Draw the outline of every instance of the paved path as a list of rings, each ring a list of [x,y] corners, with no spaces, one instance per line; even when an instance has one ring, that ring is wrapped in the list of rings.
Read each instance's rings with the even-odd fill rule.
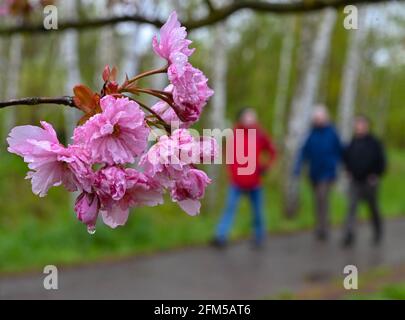
[[[405,218],[388,221],[386,232],[387,236],[383,245],[374,249],[370,244],[370,229],[368,225],[359,226],[360,236],[356,247],[351,250],[344,250],[339,247],[340,231],[335,229],[331,241],[325,245],[316,244],[310,232],[304,232],[287,235],[270,236],[264,249],[258,251],[251,248],[249,242],[238,242],[223,250],[206,247],[185,249],[158,254],[152,256],[134,257],[123,261],[103,263],[79,267],[59,268],[59,290],[48,291],[43,288],[43,277],[41,273],[0,278],[0,299],[32,298],[45,299],[190,299],[260,299],[283,293],[304,289],[312,284],[335,279],[343,278],[343,267],[348,264],[355,264],[359,269],[359,273],[378,266],[393,266],[405,263]]]

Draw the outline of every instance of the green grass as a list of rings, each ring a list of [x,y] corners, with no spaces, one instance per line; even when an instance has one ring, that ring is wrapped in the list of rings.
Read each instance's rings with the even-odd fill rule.
[[[163,206],[152,208],[140,208],[133,211],[126,226],[112,230],[99,223],[96,234],[90,236],[83,225],[77,221],[70,207],[71,200],[68,193],[59,188],[53,189],[46,198],[41,199],[32,194],[29,181],[23,179],[27,170],[26,165],[18,157],[3,153],[0,158],[0,272],[13,272],[42,267],[47,264],[70,264],[158,251],[173,248],[207,243],[211,238],[220,215],[226,193],[226,185],[223,172],[218,184],[215,188],[216,205],[212,206],[204,205],[201,215],[197,217],[191,217],[181,211],[176,205],[169,202]],[[272,173],[266,181],[266,209],[268,229],[272,232],[284,232],[310,228],[313,224],[312,204],[310,190],[307,183],[303,183],[301,188],[302,202],[300,213],[292,220],[286,219],[282,213],[282,199],[280,189],[280,180],[277,173],[278,168],[274,168]],[[397,216],[405,213],[405,199],[402,194],[403,180],[405,173],[405,151],[392,151],[389,156],[390,162],[390,173],[384,181],[382,189],[382,207],[386,216]],[[249,236],[251,230],[251,218],[247,201],[243,200],[231,235],[233,239]],[[332,220],[335,225],[343,220],[346,205],[344,196],[335,190],[332,201]],[[361,216],[367,218],[367,211],[362,209]]]
[[[404,300],[405,298],[405,282],[403,283],[386,285],[381,289],[377,292],[375,292],[367,294],[353,294],[346,297],[346,299],[355,300]]]

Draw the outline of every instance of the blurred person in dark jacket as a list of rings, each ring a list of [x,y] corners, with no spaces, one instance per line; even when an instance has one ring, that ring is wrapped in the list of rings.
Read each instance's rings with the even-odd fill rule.
[[[355,237],[354,230],[358,204],[362,201],[366,202],[370,210],[374,234],[373,243],[379,244],[382,237],[382,221],[378,198],[378,189],[380,179],[386,168],[386,159],[384,149],[381,143],[370,131],[370,124],[368,119],[364,116],[359,116],[355,118],[354,129],[354,135],[350,143],[344,151],[344,162],[350,181],[350,187],[348,212],[345,227],[343,244],[346,248],[350,246],[354,243]]]
[[[329,115],[326,107],[322,105],[317,105],[313,113],[312,127],[298,154],[294,170],[294,175],[298,178],[304,164],[307,163],[309,167],[309,177],[314,193],[314,203],[316,219],[316,236],[318,240],[323,241],[327,240],[329,235],[329,197],[332,186],[337,176],[337,170],[342,158],[343,148],[339,137],[334,127],[330,122]]]
[[[264,210],[262,181],[261,177],[269,168],[275,159],[276,155],[276,150],[270,138],[260,126],[257,120],[257,113],[251,108],[244,108],[238,113],[237,122],[233,130],[232,140],[227,143],[233,144],[229,155],[232,163],[227,163],[227,167],[231,183],[228,192],[225,208],[217,228],[213,245],[221,247],[226,244],[229,232],[232,225],[239,201],[241,196],[244,195],[248,197],[252,206],[253,216],[253,224],[255,232],[254,244],[259,247],[263,244],[265,233]]]

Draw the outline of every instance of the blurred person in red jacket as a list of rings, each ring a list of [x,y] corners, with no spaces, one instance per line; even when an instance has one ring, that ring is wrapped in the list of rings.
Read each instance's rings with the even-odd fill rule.
[[[262,246],[265,234],[264,211],[263,199],[262,176],[269,168],[276,156],[276,151],[269,137],[262,128],[258,124],[256,112],[250,108],[244,108],[239,113],[232,137],[226,140],[230,147],[227,144],[227,167],[230,179],[230,185],[224,211],[221,219],[217,227],[215,238],[213,242],[215,246],[221,247],[226,245],[228,234],[232,225],[237,208],[241,195],[245,195],[249,198],[253,211],[253,224],[255,231],[254,245],[258,246]]]

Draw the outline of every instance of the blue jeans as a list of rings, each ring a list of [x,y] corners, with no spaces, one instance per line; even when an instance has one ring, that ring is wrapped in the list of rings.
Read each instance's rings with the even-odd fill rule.
[[[241,195],[244,194],[248,196],[253,210],[253,224],[255,231],[255,242],[260,243],[263,241],[265,233],[264,221],[263,206],[263,197],[262,188],[258,187],[254,189],[245,190],[233,185],[229,188],[226,206],[221,219],[217,227],[216,237],[218,241],[225,242],[227,239],[230,228],[231,228]]]

